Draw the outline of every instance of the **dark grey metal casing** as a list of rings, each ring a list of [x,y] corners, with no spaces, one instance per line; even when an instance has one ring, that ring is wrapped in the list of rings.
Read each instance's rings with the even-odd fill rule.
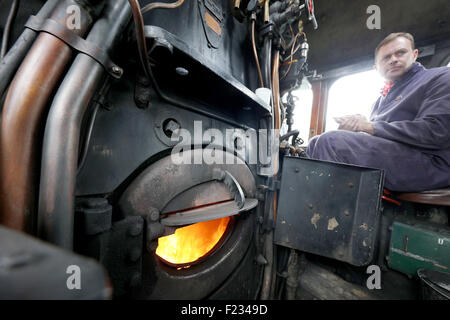
[[[276,244],[327,257],[347,262],[353,265],[360,266],[366,265],[372,261],[380,215],[380,207],[384,174],[383,170],[316,160],[300,158],[284,157],[280,193],[274,240]]]
[[[113,290],[107,271],[103,266],[93,259],[85,257],[49,244],[31,236],[0,226],[0,300],[96,300],[111,299]],[[74,276],[79,276],[79,287],[75,280]]]

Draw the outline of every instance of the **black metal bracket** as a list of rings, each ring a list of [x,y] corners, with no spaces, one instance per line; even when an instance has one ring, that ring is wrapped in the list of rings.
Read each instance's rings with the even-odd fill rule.
[[[31,16],[25,24],[25,27],[38,32],[46,32],[56,37],[77,51],[87,55],[102,65],[109,74],[115,78],[119,79],[123,73],[123,69],[121,68],[112,61],[106,51],[99,47],[95,44],[82,38],[64,26],[52,19],[41,19],[35,16]]]
[[[263,38],[267,35],[270,37],[276,32],[276,26],[272,21],[261,26],[259,30],[260,37]]]
[[[277,25],[272,22],[270,22],[263,25],[259,28],[259,35],[262,39],[266,37],[266,36],[274,40],[273,45],[273,46],[278,47],[280,46],[281,40],[281,35]]]

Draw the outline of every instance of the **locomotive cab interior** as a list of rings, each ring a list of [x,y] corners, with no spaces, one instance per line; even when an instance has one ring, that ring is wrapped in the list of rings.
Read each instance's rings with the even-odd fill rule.
[[[175,0],[159,2],[150,0],[7,0],[0,2],[0,27],[2,32],[0,82],[0,299],[279,300],[450,300],[450,186],[428,191],[395,192],[384,188],[384,169],[310,159],[306,154],[309,139],[336,128],[332,118],[349,112],[368,113],[383,84],[374,69],[374,48],[391,32],[413,33],[420,63],[427,68],[450,67],[450,8],[446,0],[422,2],[378,0]]]

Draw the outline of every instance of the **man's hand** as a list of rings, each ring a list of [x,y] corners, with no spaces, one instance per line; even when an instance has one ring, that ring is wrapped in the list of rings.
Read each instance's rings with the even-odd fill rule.
[[[374,133],[373,123],[368,121],[363,115],[358,114],[356,115],[350,115],[341,117],[337,117],[333,119],[339,124],[338,130],[345,130],[357,132],[362,131],[370,134],[373,135]]]

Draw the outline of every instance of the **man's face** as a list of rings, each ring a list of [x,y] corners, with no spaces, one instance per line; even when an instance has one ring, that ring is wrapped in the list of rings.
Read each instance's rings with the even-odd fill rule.
[[[416,60],[418,54],[418,50],[413,50],[411,42],[407,39],[403,37],[398,37],[393,40],[380,47],[376,57],[375,66],[376,70],[380,73],[382,77],[389,81],[395,81],[400,79],[403,75],[412,65]]]

